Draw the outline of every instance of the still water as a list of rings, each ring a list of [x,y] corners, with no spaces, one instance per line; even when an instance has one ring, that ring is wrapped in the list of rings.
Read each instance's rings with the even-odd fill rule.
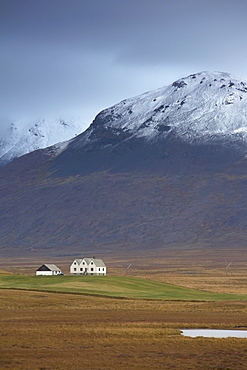
[[[231,337],[240,338],[247,338],[247,330],[227,330],[209,329],[183,329],[181,334],[185,336],[194,337],[202,336],[203,337],[223,338]]]

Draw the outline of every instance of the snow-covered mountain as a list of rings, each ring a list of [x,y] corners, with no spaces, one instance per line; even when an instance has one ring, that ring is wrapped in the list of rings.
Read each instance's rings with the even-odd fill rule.
[[[161,135],[166,136],[172,132],[187,141],[191,142],[196,139],[205,140],[211,139],[223,135],[247,139],[247,81],[240,80],[227,73],[217,72],[201,72],[181,79],[175,82],[170,86],[158,89],[133,98],[127,99],[101,112],[87,131],[87,141],[93,139],[93,133],[100,129],[111,131],[113,135],[118,135],[119,130],[125,133],[126,137],[125,140],[134,135],[140,138],[145,138],[149,140],[156,138]]]
[[[236,78],[227,73],[217,72],[201,72],[181,79],[166,87],[125,100],[99,113],[86,131],[70,142],[65,151],[59,155],[55,164],[56,168],[64,168],[67,174],[67,154],[74,157],[73,163],[69,165],[70,172],[74,168],[74,173],[88,173],[101,170],[120,170],[127,171],[139,169],[144,170],[156,167],[166,170],[173,167],[174,160],[179,167],[183,158],[188,157],[209,163],[208,167],[213,166],[216,161],[221,162],[230,148],[238,154],[247,152],[247,82]],[[210,150],[206,151],[205,145],[211,145]]]
[[[83,131],[83,123],[81,117],[67,117],[62,119],[47,119],[29,120],[25,119],[17,121],[11,125],[0,140],[0,165],[6,164],[15,158],[38,149],[42,149],[53,145],[57,143],[66,141],[74,137]]]
[[[83,130],[83,125],[80,118],[71,118],[51,120],[44,120],[17,122],[12,124],[7,133],[0,141],[0,165],[9,162],[14,158],[38,149],[49,147],[55,144],[69,140],[78,135],[69,145],[69,150],[84,150],[89,151],[103,149],[119,151],[120,147],[133,147],[133,140],[139,140],[149,143],[177,137],[185,143],[204,144],[224,142],[241,144],[247,142],[247,81],[234,77],[228,73],[218,72],[201,72],[181,79],[168,86],[132,98],[126,99],[115,105],[100,112],[87,130],[80,134]],[[63,150],[68,146],[64,145]]]

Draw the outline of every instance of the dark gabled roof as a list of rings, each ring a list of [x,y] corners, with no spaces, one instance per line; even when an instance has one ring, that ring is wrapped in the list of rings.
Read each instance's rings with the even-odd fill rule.
[[[44,264],[35,271],[60,271],[60,270],[56,265],[52,264]]]

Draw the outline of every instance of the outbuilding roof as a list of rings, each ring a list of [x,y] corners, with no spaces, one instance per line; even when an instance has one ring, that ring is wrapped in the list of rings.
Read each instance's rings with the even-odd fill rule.
[[[54,264],[44,264],[35,271],[60,271],[60,269]]]

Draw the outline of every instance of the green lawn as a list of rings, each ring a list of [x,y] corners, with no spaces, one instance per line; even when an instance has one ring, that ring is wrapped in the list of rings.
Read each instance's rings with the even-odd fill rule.
[[[222,294],[196,290],[156,282],[143,279],[130,277],[110,276],[36,276],[14,275],[0,275],[0,288],[5,289],[9,288],[14,289],[37,290],[43,291],[58,292],[97,295],[113,297],[140,298],[149,299],[176,300],[202,300],[206,301],[235,300],[243,300],[247,299],[247,295]]]

